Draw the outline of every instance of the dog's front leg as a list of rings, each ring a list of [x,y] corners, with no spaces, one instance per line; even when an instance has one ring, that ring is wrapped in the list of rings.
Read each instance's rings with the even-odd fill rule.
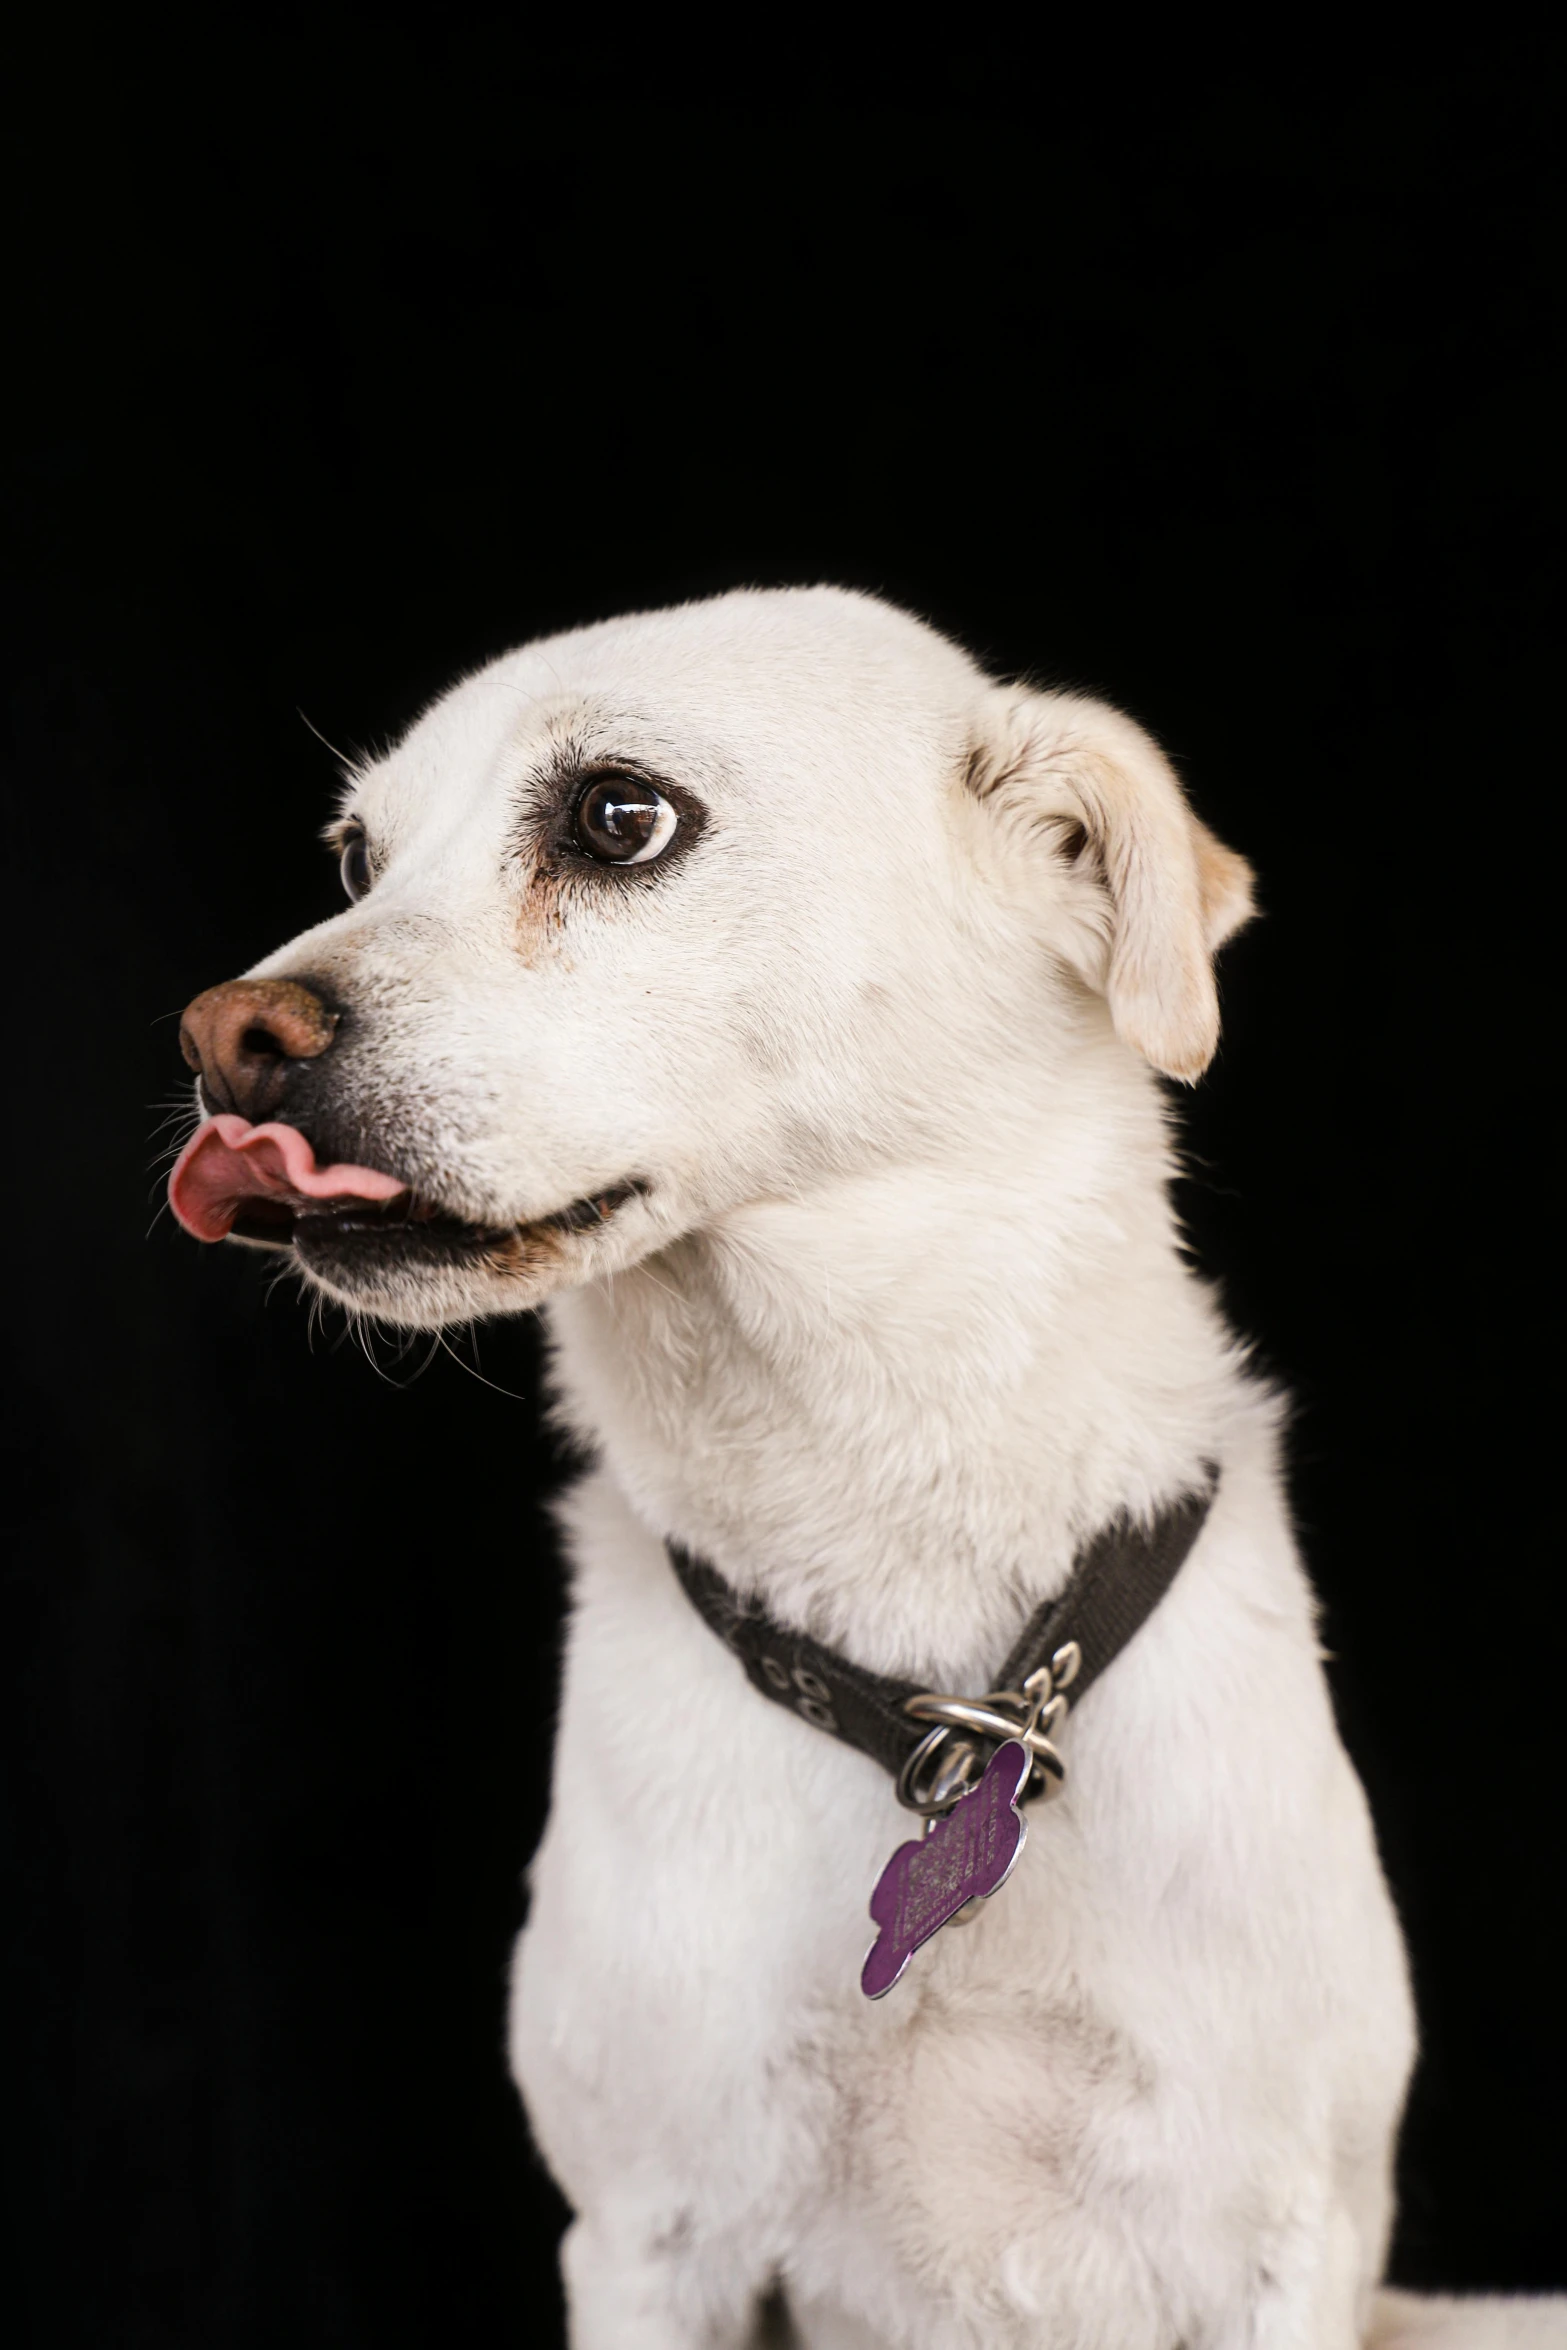
[[[577,1490],[572,1531],[577,1570],[550,1820],[531,1871],[532,1905],[514,1969],[509,2036],[512,2065],[541,2152],[578,2216],[563,2257],[575,2350],[740,2350],[797,2236],[801,2213],[819,2196],[840,2100],[832,2066],[818,2045],[832,2000],[852,1996],[865,1941],[859,1886],[869,1878],[888,1799],[872,1767],[754,1697],[734,1662],[684,1600],[663,1553],[600,1471]],[[814,1771],[835,1834],[797,1815]],[[855,1796],[880,1832],[868,1845]],[[851,1839],[846,1896],[840,1834]]]
[[[1266,2266],[1260,2269],[1242,2306],[1212,2336],[1212,2350],[1361,2350],[1369,2315],[1370,2296],[1363,2242],[1347,2210],[1340,2208],[1324,2212],[1320,2226],[1304,2226],[1273,2246]]]
[[[562,2247],[571,2350],[749,2350],[762,2340],[764,2284],[750,2274],[751,2263],[734,2249],[699,2244],[675,2221],[660,2223],[645,2206],[575,2220]]]

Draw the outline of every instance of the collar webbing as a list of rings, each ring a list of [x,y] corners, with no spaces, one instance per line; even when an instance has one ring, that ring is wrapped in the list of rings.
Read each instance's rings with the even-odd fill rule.
[[[920,1684],[874,1673],[801,1631],[778,1623],[758,1601],[743,1597],[709,1564],[671,1540],[666,1545],[675,1573],[694,1608],[737,1657],[755,1689],[899,1775],[930,1726],[905,1711],[907,1700],[923,1693]],[[1019,1690],[1030,1674],[1071,1642],[1082,1652],[1070,1693],[1073,1708],[1154,1611],[1186,1560],[1208,1515],[1218,1480],[1215,1470],[1207,1487],[1161,1509],[1150,1522],[1121,1515],[1081,1548],[1065,1588],[1032,1614],[993,1684],[999,1690]]]

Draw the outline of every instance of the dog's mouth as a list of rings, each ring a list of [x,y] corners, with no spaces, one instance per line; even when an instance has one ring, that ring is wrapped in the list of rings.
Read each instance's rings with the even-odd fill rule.
[[[169,1178],[169,1202],[178,1221],[193,1237],[208,1243],[230,1238],[278,1250],[294,1250],[308,1269],[340,1279],[393,1271],[475,1266],[517,1271],[571,1234],[593,1232],[645,1186],[634,1180],[618,1183],[526,1224],[486,1224],[462,1219],[386,1172],[348,1163],[318,1167],[311,1143],[295,1128],[277,1122],[255,1127],[234,1114],[210,1116],[186,1144]]]

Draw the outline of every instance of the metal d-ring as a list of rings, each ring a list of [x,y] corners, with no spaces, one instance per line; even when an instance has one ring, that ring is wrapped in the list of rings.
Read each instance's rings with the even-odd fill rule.
[[[915,1719],[935,1724],[912,1752],[901,1770],[897,1785],[899,1801],[931,1820],[947,1810],[967,1791],[978,1755],[969,1739],[956,1739],[951,1767],[920,1785],[919,1772],[955,1731],[967,1731],[992,1742],[1014,1741],[1023,1745],[1033,1761],[1028,1785],[1032,1795],[1054,1795],[1065,1782],[1066,1765],[1051,1737],[1067,1713],[1067,1699],[1053,1685],[1049,1667],[1030,1675],[1023,1691],[992,1691],[978,1701],[938,1692],[921,1692],[905,1700],[903,1709]],[[1076,1658],[1070,1660],[1067,1679],[1075,1673]]]
[[[1068,1702],[1058,1694],[1042,1705],[1021,1699],[1017,1700],[1023,1720],[999,1709],[1014,1698],[1013,1692],[992,1692],[980,1701],[931,1692],[905,1699],[905,1711],[918,1720],[929,1720],[953,1727],[969,1729],[988,1739],[1018,1741],[1037,1757],[1065,1771],[1051,1743],[1051,1736],[1065,1716]]]
[[[998,1740],[1016,1739],[1022,1735],[1022,1726],[1011,1714],[1002,1712],[990,1699],[972,1700],[936,1692],[928,1692],[909,1697],[904,1703],[904,1710],[916,1719],[976,1731],[982,1736]]]
[[[918,1813],[930,1822],[946,1813],[967,1789],[979,1757],[976,1749],[968,1740],[957,1740],[945,1767],[934,1774],[921,1790],[919,1778],[922,1767],[954,1737],[950,1726],[940,1723],[927,1732],[905,1760],[896,1783],[897,1798],[903,1806]]]

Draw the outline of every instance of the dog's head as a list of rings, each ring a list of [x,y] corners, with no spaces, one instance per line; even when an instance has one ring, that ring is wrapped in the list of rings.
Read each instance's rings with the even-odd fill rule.
[[[1249,870],[1195,821],[1161,753],[1132,722],[1092,700],[994,685],[947,639],[873,599],[818,590],[749,593],[610,623],[523,648],[456,686],[385,756],[352,777],[333,835],[350,905],[188,1010],[181,1036],[207,1119],[177,1166],[171,1196],[189,1230],[285,1247],[330,1294],[392,1321],[424,1327],[532,1305],[553,1288],[624,1268],[740,1205],[895,1160],[974,1111],[976,1074],[1024,1054],[1044,1069],[1076,1049],[1134,1050],[1167,1075],[1194,1080],[1218,1041],[1212,951],[1250,912]]]

